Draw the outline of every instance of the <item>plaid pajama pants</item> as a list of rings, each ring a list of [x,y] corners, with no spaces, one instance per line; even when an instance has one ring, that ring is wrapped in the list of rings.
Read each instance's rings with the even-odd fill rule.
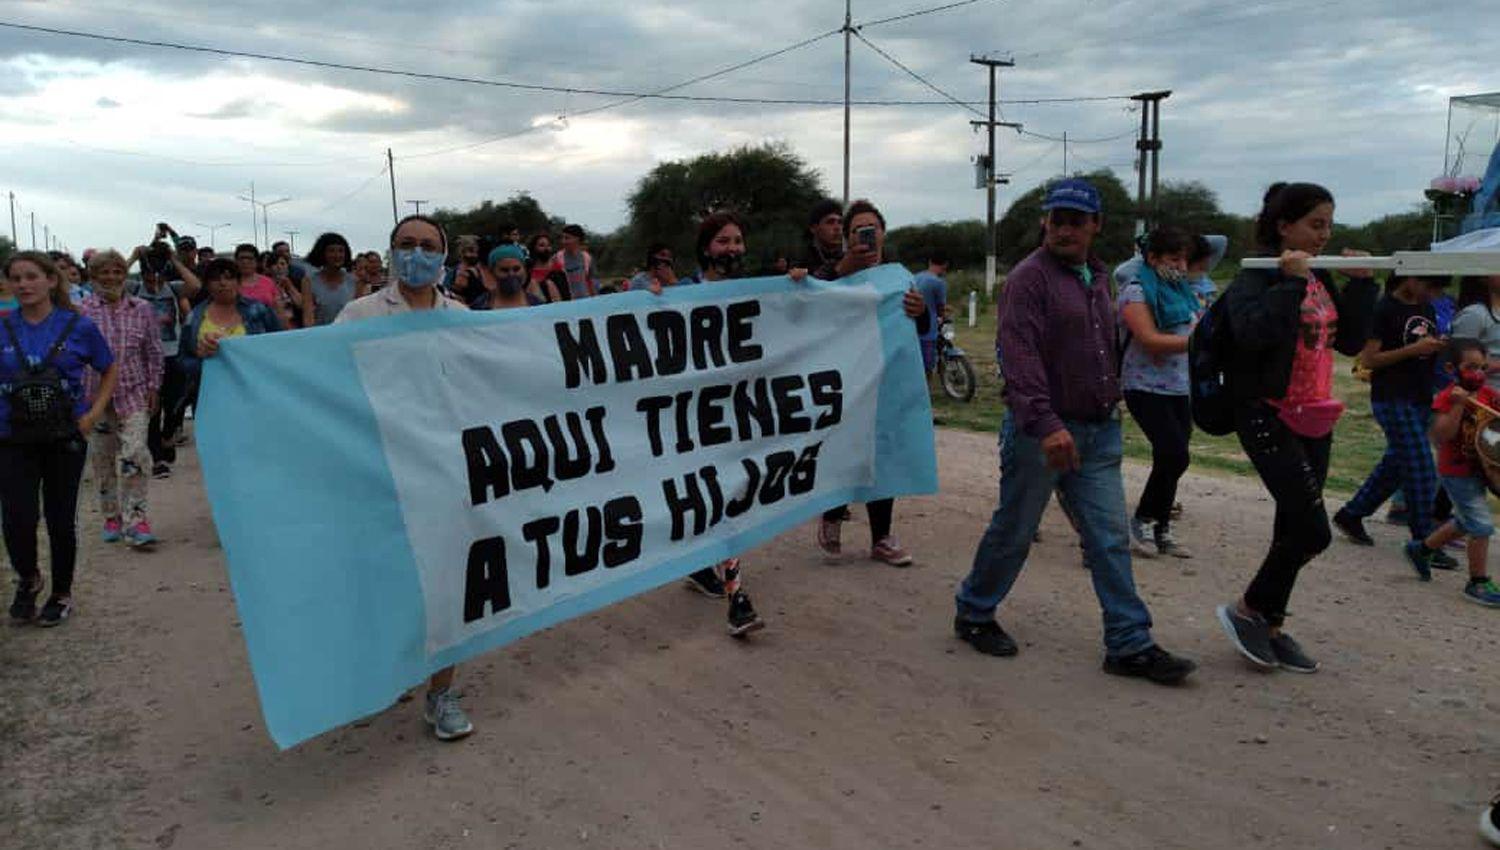
[[[1345,505],[1345,511],[1361,519],[1370,515],[1399,489],[1404,495],[1408,509],[1408,523],[1413,539],[1423,539],[1434,530],[1433,505],[1440,484],[1428,437],[1431,412],[1429,406],[1405,402],[1371,402],[1372,411],[1387,440],[1386,452],[1353,499]]]

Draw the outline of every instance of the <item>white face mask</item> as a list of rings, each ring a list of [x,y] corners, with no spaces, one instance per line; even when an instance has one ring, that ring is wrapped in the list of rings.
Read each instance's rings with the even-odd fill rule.
[[[1159,278],[1166,282],[1173,283],[1178,283],[1185,279],[1185,275],[1184,271],[1176,267],[1162,267],[1154,269]]]

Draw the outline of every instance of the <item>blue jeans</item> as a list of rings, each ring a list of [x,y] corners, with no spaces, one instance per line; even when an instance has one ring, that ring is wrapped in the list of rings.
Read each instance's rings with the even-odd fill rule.
[[[1491,537],[1496,531],[1487,498],[1487,489],[1483,480],[1476,476],[1441,476],[1441,482],[1453,504],[1453,518],[1460,531],[1471,537]]]
[[[1119,419],[1097,422],[1065,421],[1081,457],[1081,469],[1063,474],[1048,468],[1039,440],[1021,433],[1008,413],[1001,429],[999,503],[977,549],[971,572],[960,586],[956,596],[958,618],[979,623],[992,619],[999,604],[1007,597],[1022,570],[1048,499],[1059,488],[1077,523],[1087,564],[1102,611],[1106,654],[1119,657],[1152,647],[1150,613],[1135,589],[1127,528],[1127,513],[1121,468],[1122,438]]]

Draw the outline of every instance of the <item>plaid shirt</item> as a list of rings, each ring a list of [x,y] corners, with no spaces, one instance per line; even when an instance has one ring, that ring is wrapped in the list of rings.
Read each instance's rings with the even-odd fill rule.
[[[150,395],[159,390],[164,370],[164,357],[156,314],[149,303],[133,296],[125,295],[112,305],[96,294],[85,297],[80,306],[80,312],[96,324],[111,348],[118,368],[118,381],[111,400],[114,411],[122,416],[149,409]],[[88,398],[93,398],[99,386],[99,375],[91,369],[88,376]]]

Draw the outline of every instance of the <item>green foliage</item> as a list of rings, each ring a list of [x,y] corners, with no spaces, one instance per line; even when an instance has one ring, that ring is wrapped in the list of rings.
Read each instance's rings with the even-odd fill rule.
[[[885,244],[887,258],[915,267],[925,267],[929,252],[936,248],[948,254],[953,270],[983,270],[986,255],[984,239],[985,229],[982,220],[969,220],[927,223],[894,228],[888,231]]]
[[[1432,241],[1433,221],[1431,208],[1424,205],[1408,212],[1387,215],[1355,228],[1337,226],[1334,241],[1335,246],[1354,248],[1368,251],[1376,255],[1388,255],[1397,251],[1426,250]]]
[[[679,268],[692,267],[698,223],[711,212],[729,208],[746,220],[747,260],[752,270],[768,265],[778,251],[794,261],[802,254],[807,215],[812,206],[827,195],[819,174],[783,143],[769,143],[702,155],[689,160],[661,163],[642,178],[627,200],[630,213],[629,225],[617,237],[616,249],[631,257],[644,254],[646,246],[659,240],[672,246],[679,259]],[[632,266],[638,259],[615,267]]]
[[[1104,227],[1094,246],[1095,253],[1107,263],[1124,261],[1133,253],[1133,238],[1135,205],[1123,183],[1108,170],[1100,170],[1090,173],[1073,175],[1089,180],[1101,194],[1104,211]],[[1050,179],[1024,193],[1014,201],[998,223],[1001,265],[1013,266],[1039,245],[1041,208]]]
[[[451,237],[474,235],[484,238],[498,238],[502,227],[509,225],[518,227],[526,239],[537,232],[551,232],[555,241],[558,230],[567,222],[560,217],[548,214],[533,197],[523,191],[500,204],[487,199],[478,206],[464,212],[440,207],[431,216],[446,227]]]
[[[16,247],[9,237],[4,236],[0,236],[0,263],[4,263],[15,252]]]

